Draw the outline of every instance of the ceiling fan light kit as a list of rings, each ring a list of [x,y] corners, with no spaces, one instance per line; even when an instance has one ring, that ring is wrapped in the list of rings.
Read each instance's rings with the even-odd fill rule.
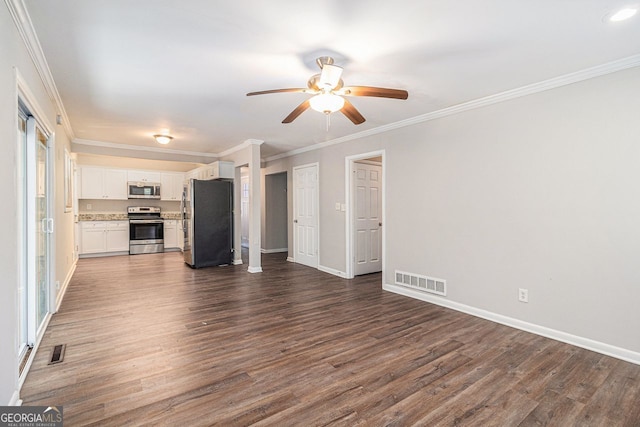
[[[360,113],[344,96],[365,96],[406,100],[408,96],[407,90],[362,86],[351,86],[345,87],[342,78],[343,68],[335,65],[332,57],[319,57],[316,61],[322,72],[311,76],[307,83],[308,88],[294,88],[276,89],[247,93],[247,96],[289,92],[305,93],[315,95],[299,104],[281,123],[290,123],[309,108],[328,115],[339,110],[356,125],[363,123],[365,119]]]
[[[335,112],[342,109],[345,103],[345,99],[340,96],[330,93],[323,93],[314,96],[309,99],[310,107],[316,111],[328,114]]]
[[[325,64],[322,69],[319,80],[318,85],[321,89],[331,90],[337,87],[340,81],[341,76],[344,68],[329,64]]]

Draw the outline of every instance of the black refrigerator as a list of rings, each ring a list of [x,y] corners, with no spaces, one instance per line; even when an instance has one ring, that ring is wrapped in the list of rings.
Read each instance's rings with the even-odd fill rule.
[[[190,179],[184,189],[182,200],[182,224],[185,238],[183,254],[185,263],[194,268],[198,268],[231,264],[233,259],[233,182],[226,180],[202,180]]]

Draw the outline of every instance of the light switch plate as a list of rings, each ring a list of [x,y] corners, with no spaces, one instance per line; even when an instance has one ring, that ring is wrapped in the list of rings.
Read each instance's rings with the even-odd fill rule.
[[[341,207],[341,204],[338,202],[336,202],[335,205],[335,209],[338,211],[340,211]]]
[[[341,211],[344,212],[346,211],[346,204],[341,204]]]

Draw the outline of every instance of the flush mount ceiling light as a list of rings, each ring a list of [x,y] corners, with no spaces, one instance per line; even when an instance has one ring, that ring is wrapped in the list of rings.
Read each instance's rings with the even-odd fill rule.
[[[164,134],[155,134],[157,135],[153,135],[153,136],[157,142],[164,145],[164,144],[168,144],[173,138],[172,136]]]
[[[609,16],[609,21],[614,22],[618,22],[623,21],[632,17],[637,13],[638,9],[637,7],[626,7],[628,8],[623,8]]]

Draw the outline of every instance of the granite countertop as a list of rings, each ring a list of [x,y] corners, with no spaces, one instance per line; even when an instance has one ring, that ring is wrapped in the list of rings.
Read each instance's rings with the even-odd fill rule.
[[[128,217],[126,213],[79,213],[78,216],[78,221],[127,221]],[[161,217],[166,220],[180,220],[181,216],[180,212],[161,212]]]

